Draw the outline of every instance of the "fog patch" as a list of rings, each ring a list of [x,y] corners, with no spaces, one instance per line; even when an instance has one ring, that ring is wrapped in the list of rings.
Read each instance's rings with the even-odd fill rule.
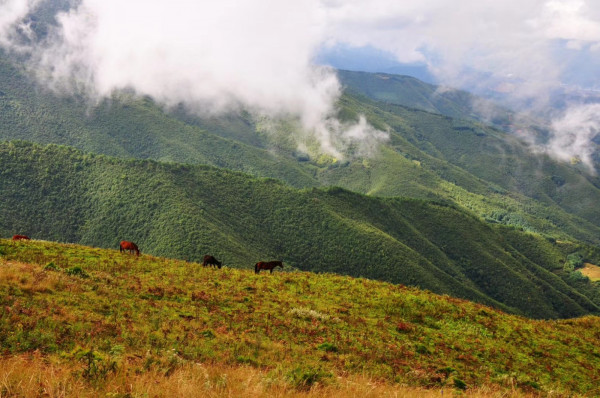
[[[600,135],[600,104],[582,104],[573,106],[567,109],[563,115],[553,120],[551,125],[552,131],[552,135],[548,143],[544,148],[546,152],[560,160],[574,164],[582,163],[591,173],[595,174],[596,172],[593,156],[598,149],[594,141]]]
[[[202,116],[246,110],[253,114],[275,119],[290,118],[300,123],[302,134],[311,136],[318,140],[320,150],[340,157],[348,141],[368,143],[362,153],[371,153],[370,143],[378,140],[379,133],[362,125],[350,126],[337,122],[335,104],[343,91],[333,69],[312,64],[323,37],[325,24],[321,1],[313,0],[291,4],[275,0],[200,2],[180,0],[154,1],[83,0],[68,11],[57,14],[56,23],[42,40],[29,45],[25,50],[29,55],[29,70],[45,85],[55,92],[64,95],[76,94],[88,98],[94,105],[122,90],[151,97],[168,108],[184,104],[185,108]],[[37,2],[32,0],[9,0],[0,6],[0,45],[11,50],[16,42],[12,34]],[[364,135],[373,133],[374,141]]]

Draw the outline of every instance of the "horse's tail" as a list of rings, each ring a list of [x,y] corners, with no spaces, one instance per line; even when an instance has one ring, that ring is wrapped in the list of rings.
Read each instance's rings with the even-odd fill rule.
[[[258,274],[259,272],[258,263],[256,263],[255,266],[255,274]]]

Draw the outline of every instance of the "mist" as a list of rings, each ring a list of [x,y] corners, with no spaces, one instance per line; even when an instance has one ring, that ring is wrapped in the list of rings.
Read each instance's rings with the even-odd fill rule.
[[[593,157],[596,145],[593,140],[600,135],[600,104],[585,104],[571,107],[562,116],[553,120],[552,127],[554,133],[546,148],[547,152],[553,154],[562,161],[569,162],[574,164],[583,163],[592,174],[596,173]]]
[[[29,70],[46,86],[61,94],[83,94],[93,102],[110,96],[117,90],[132,90],[141,95],[149,95],[167,108],[182,104],[189,110],[202,115],[245,110],[258,115],[276,118],[291,118],[298,121],[305,133],[316,137],[323,151],[342,158],[349,137],[356,143],[363,141],[369,146],[382,135],[362,123],[342,128],[335,118],[337,101],[343,91],[333,69],[313,64],[312,59],[323,37],[324,13],[318,1],[310,0],[293,4],[270,0],[243,2],[224,0],[217,3],[207,1],[191,2],[183,0],[151,1],[82,0],[77,6],[58,14],[56,24],[45,37],[19,50],[29,54]],[[15,32],[25,24],[24,16],[37,5],[34,1],[12,0],[0,7],[12,11],[0,21],[2,47],[15,50],[17,42]],[[363,134],[347,133],[363,126]]]
[[[274,0],[232,1],[151,1],[81,0],[68,12],[62,12],[47,36],[23,42],[17,39],[33,35],[26,19],[27,13],[46,0],[3,0],[0,4],[0,47],[29,54],[30,69],[45,85],[60,93],[80,92],[93,99],[109,96],[116,90],[126,89],[155,98],[167,107],[182,104],[198,113],[219,113],[245,109],[260,116],[297,119],[305,133],[317,138],[323,151],[338,156],[355,140],[369,147],[386,137],[360,121],[354,126],[341,125],[335,118],[337,100],[343,91],[332,69],[316,65],[314,60],[319,51],[337,46],[374,48],[391,55],[399,62],[423,64],[441,84],[501,98],[518,110],[548,117],[553,135],[543,149],[560,160],[573,157],[592,162],[588,149],[592,147],[593,134],[588,133],[589,118],[581,117],[584,100],[563,104],[559,113],[551,112],[553,93],[566,89],[600,89],[600,3],[583,0],[508,0],[501,2],[489,0],[425,0],[418,2],[382,0],[309,0],[284,4]],[[568,157],[557,149],[566,142],[571,142]],[[359,135],[353,129],[358,126],[364,127]]]
[[[542,151],[562,161],[584,163],[591,172],[595,168],[591,154],[596,146],[592,141],[595,135],[592,126],[595,122],[591,116],[598,108],[588,104],[590,97],[585,90],[600,89],[600,3],[582,0],[539,0],[517,1],[465,0],[458,3],[445,0],[428,0],[412,3],[383,0],[371,0],[368,7],[358,0],[331,0],[328,7],[329,19],[327,45],[333,48],[341,42],[348,46],[376,48],[395,56],[398,62],[425,65],[434,78],[446,87],[460,88],[501,101],[504,105],[528,116],[543,119],[542,123],[550,127],[551,138],[546,144],[532,145],[538,140],[535,134],[519,127],[519,135],[537,151]],[[566,98],[568,92],[579,92],[576,96],[560,103],[559,109],[554,101],[557,96]],[[485,102],[479,101],[473,106],[479,108]]]

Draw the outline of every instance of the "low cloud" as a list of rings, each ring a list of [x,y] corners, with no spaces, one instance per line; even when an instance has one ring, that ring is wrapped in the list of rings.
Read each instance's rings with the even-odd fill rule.
[[[334,70],[312,64],[313,57],[323,37],[324,17],[319,0],[291,3],[269,0],[242,2],[231,0],[190,2],[186,0],[154,1],[82,0],[77,7],[58,15],[57,24],[44,40],[29,47],[31,69],[39,79],[56,91],[67,94],[77,92],[96,99],[110,96],[115,90],[128,89],[151,96],[168,107],[183,103],[190,109],[200,113],[218,113],[244,109],[274,118],[297,117],[305,130],[322,141],[322,150],[341,155],[336,143],[347,133],[330,128],[335,124],[335,104],[342,91]],[[11,33],[35,3],[27,0],[9,0],[10,17],[3,18],[0,23],[4,47],[10,47]]]
[[[600,104],[584,104],[568,108],[564,114],[553,121],[551,126],[553,134],[549,142],[545,147],[546,151],[555,156],[561,160],[575,164],[582,163],[587,167],[590,172],[595,173],[595,166],[593,158],[594,151],[597,151],[597,145],[593,142],[600,134]]]
[[[29,26],[22,21],[29,12],[40,1],[34,0],[3,0],[0,4],[0,47],[15,49],[18,37],[23,33],[27,34],[30,31]]]
[[[335,104],[341,93],[341,87],[332,70],[314,65],[312,60],[323,47],[339,45],[376,48],[395,56],[399,62],[416,62],[426,65],[442,84],[509,99],[520,110],[542,111],[552,106],[552,94],[567,84],[600,89],[600,78],[596,71],[600,66],[600,5],[588,0],[538,0],[524,1],[464,0],[459,5],[449,0],[425,0],[418,2],[401,2],[389,0],[372,0],[367,5],[361,0],[309,0],[291,3],[272,0],[234,1],[154,1],[80,0],[74,8],[58,17],[56,26],[42,42],[28,48],[34,70],[41,79],[58,91],[83,91],[98,98],[124,88],[152,96],[168,106],[182,103],[200,112],[223,112],[242,108],[271,117],[298,117],[305,130],[319,138],[324,150],[334,154],[351,130],[336,131]],[[0,47],[16,49],[17,36],[28,35],[28,25],[23,21],[27,11],[47,0],[5,0],[0,5]],[[549,151],[561,140],[562,128],[555,128]],[[557,126],[569,119],[567,112],[553,122]],[[581,112],[575,103],[573,119],[579,117]],[[583,150],[586,145],[574,144],[570,148]],[[583,152],[579,156],[582,160],[590,157]]]

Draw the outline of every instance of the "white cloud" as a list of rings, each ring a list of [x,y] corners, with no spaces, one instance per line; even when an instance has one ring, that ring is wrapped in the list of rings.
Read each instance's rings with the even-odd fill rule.
[[[40,1],[37,0],[0,0],[0,46],[7,47],[13,47],[13,41],[17,28],[27,29],[27,27],[22,25],[22,21],[29,11],[33,7]]]
[[[309,0],[293,3],[270,0],[243,2],[233,0],[205,1],[171,0],[167,1],[117,0],[82,0],[77,7],[58,16],[58,25],[43,42],[31,49],[31,66],[37,75],[56,90],[69,92],[83,90],[94,97],[108,96],[115,90],[127,88],[155,98],[168,106],[184,102],[190,109],[202,112],[219,112],[242,108],[273,117],[297,117],[304,127],[322,141],[323,149],[340,155],[332,143],[341,141],[332,135],[344,133],[328,127],[334,125],[335,102],[341,93],[341,88],[333,70],[313,65],[312,59],[322,40],[325,23],[323,10],[318,0]],[[17,12],[1,26],[13,29],[30,4],[25,0],[10,0]]]
[[[564,161],[576,163],[581,162],[586,165],[591,172],[595,173],[595,166],[592,158],[596,145],[591,141],[600,134],[600,104],[585,104],[571,107],[567,110],[562,117],[555,119],[552,124],[553,136],[549,143],[545,149],[551,154]]]
[[[537,100],[538,105],[547,105],[548,91],[558,86],[567,71],[572,75],[579,55],[600,65],[600,3],[587,0],[464,0],[460,2],[445,0],[398,1],[390,0],[306,0],[294,2],[271,0],[235,1],[145,0],[81,0],[78,7],[59,17],[59,26],[47,42],[33,52],[39,72],[57,88],[92,88],[96,95],[107,95],[115,89],[129,87],[169,104],[184,102],[204,111],[218,111],[242,106],[267,115],[297,115],[307,130],[313,130],[327,148],[339,141],[331,130],[334,104],[340,93],[340,86],[331,71],[311,65],[315,52],[325,44],[343,43],[354,46],[371,46],[394,54],[400,62],[425,62],[445,85],[459,87],[467,84],[492,90],[501,89],[515,97]],[[0,45],[8,46],[27,9],[42,0],[0,0]]]

